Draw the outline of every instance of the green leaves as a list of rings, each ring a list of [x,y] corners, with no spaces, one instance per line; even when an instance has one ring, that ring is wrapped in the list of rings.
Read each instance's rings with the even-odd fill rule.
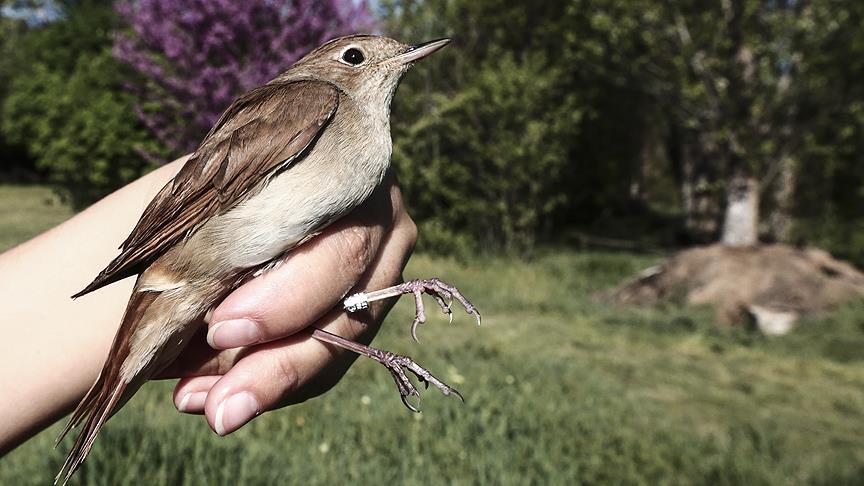
[[[528,252],[540,240],[555,240],[574,227],[615,237],[633,238],[632,221],[665,226],[657,231],[665,243],[716,237],[728,178],[737,169],[762,180],[762,212],[800,219],[799,240],[829,242],[832,251],[859,256],[843,227],[859,228],[864,205],[864,3],[845,0],[720,2],[629,0],[550,0],[529,5],[502,0],[381,0],[374,8],[387,34],[410,43],[445,36],[453,37],[453,44],[412,69],[401,86],[393,107],[394,156],[412,213],[422,228],[421,248],[470,253],[482,249]],[[155,83],[144,87],[148,95],[130,95],[122,86],[128,74],[109,56],[115,17],[106,1],[67,2],[64,19],[37,29],[1,22],[0,96],[7,93],[0,134],[25,145],[64,193],[80,207],[138,175],[150,165],[142,155],[166,154],[136,120],[139,113],[170,117],[173,124],[190,121],[171,114]],[[198,82],[188,85],[206,95],[215,89]],[[789,192],[782,188],[787,167],[793,167]],[[773,238],[785,237],[764,224],[763,233]],[[168,129],[165,136],[183,135]]]
[[[397,147],[393,155],[411,202],[419,217],[439,229],[448,227],[460,230],[483,245],[502,245],[505,249],[523,251],[532,247],[545,218],[565,201],[564,189],[557,183],[568,160],[566,146],[563,142],[579,120],[579,111],[562,104],[557,91],[559,72],[550,66],[542,55],[529,55],[518,59],[510,52],[500,52],[492,55],[471,73],[470,78],[453,97],[433,96],[424,98],[430,108],[396,136]],[[447,245],[433,240],[433,246]]]
[[[136,119],[133,100],[122,88],[122,66],[111,56],[108,32],[110,25],[110,6],[90,15],[92,8],[70,13],[70,18],[32,32],[24,38],[21,50],[23,54],[17,61],[18,69],[10,84],[9,94],[2,106],[3,120],[1,129],[8,140],[26,146],[40,168],[45,170],[51,183],[77,207],[83,207],[137,177],[151,166],[143,154],[156,154],[160,150]]]

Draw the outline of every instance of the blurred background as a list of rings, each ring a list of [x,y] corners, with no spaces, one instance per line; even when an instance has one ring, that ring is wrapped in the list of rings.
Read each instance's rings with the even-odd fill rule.
[[[423,328],[423,347],[406,339],[412,303],[398,304],[375,343],[412,356],[462,390],[466,405],[428,393],[421,416],[404,411],[385,372],[361,360],[334,391],[311,402],[265,415],[229,438],[217,439],[202,421],[175,413],[168,383],[151,384],[106,427],[79,477],[80,484],[235,484],[382,482],[413,484],[862,484],[864,480],[864,307],[864,113],[864,2],[852,0],[551,0],[529,3],[503,0],[161,0],[117,1],[1,0],[0,27],[0,251],[42,232],[145,172],[192,150],[235,96],[268,80],[314,47],[335,36],[357,32],[382,33],[410,43],[451,36],[454,44],[414,68],[404,79],[392,107],[393,159],[421,239],[405,277],[437,275],[459,285],[485,314],[482,329],[458,313],[454,326],[438,316]],[[0,460],[0,484],[45,484],[62,463],[62,452],[50,450],[56,426]]]

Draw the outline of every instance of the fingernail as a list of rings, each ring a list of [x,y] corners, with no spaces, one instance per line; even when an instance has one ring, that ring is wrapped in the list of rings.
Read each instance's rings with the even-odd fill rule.
[[[207,396],[207,392],[191,392],[186,394],[185,394],[177,406],[177,409],[181,412],[189,412],[191,411],[198,412],[203,411]]]
[[[257,325],[249,319],[238,319],[219,322],[209,328],[207,336],[208,344],[212,347],[218,349],[227,349],[239,347],[257,343],[262,339]]]
[[[257,401],[251,393],[247,392],[242,392],[229,397],[220,403],[217,409],[215,421],[215,428],[218,435],[223,436],[236,430],[260,413],[260,407]]]

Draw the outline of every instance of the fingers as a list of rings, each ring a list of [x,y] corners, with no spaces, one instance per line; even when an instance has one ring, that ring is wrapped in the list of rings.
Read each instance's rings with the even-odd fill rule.
[[[187,413],[203,413],[206,399],[210,389],[222,376],[199,376],[181,379],[175,388],[173,398],[175,405],[179,411]]]
[[[293,334],[317,319],[339,302],[357,282],[377,253],[383,236],[393,225],[395,212],[393,207],[392,190],[395,186],[391,184],[380,187],[356,213],[333,225],[320,235],[297,249],[279,266],[248,282],[229,295],[213,312],[207,336],[208,343],[215,349],[227,349],[267,342]]]
[[[195,336],[176,361],[160,373],[159,378],[165,379],[200,376],[224,374],[255,347],[250,347],[223,349],[215,349],[209,345],[205,337],[208,333],[205,327],[200,334]],[[249,306],[249,315],[258,310],[250,307],[258,301],[263,310],[259,313],[268,318],[260,320],[266,323],[272,334],[276,334],[280,328],[288,335],[297,325],[293,322],[286,324],[278,319],[280,307],[298,307],[293,295],[283,295],[274,289],[279,285],[260,285],[255,281],[272,282],[279,268],[273,271],[273,278],[267,273],[247,283],[240,291],[244,292],[259,289],[265,295],[258,295],[251,293],[240,300],[244,307]],[[403,261],[399,264],[401,269],[412,251],[417,238],[417,227],[405,211],[398,186],[390,181],[389,205],[393,214],[388,216],[392,221],[391,234],[386,237],[404,248]],[[223,310],[227,308],[234,313],[240,306],[231,308],[235,303],[223,303],[210,319],[211,324],[222,319]],[[303,307],[314,304],[320,297],[316,295],[312,302],[299,302],[300,312],[304,311]],[[315,319],[309,319],[299,325],[302,329]],[[284,277],[290,280],[296,276],[288,274]],[[338,305],[341,295],[330,307]],[[292,319],[293,315],[289,315],[286,320]]]
[[[223,376],[202,376],[181,380],[175,391],[175,404],[179,410],[189,413],[206,413],[209,424],[220,435],[231,433],[264,411],[299,402],[324,392],[336,383],[356,357],[311,338],[308,333],[301,333],[276,341],[257,346],[244,356]],[[387,237],[378,256],[362,279],[357,291],[366,291],[388,286],[400,280],[403,266],[414,243],[412,226],[401,224]],[[316,326],[350,339],[368,342],[392,302],[377,302],[365,313],[349,315],[339,310],[333,311],[317,322]]]
[[[345,372],[356,356],[331,347],[309,337],[309,333],[300,333],[268,343],[240,349],[216,350],[202,344],[190,346],[179,361],[163,376],[198,375],[181,380],[175,389],[174,400],[179,410],[189,413],[206,413],[211,428],[221,435],[232,432],[263,411],[303,401],[332,387]],[[401,280],[401,272],[416,242],[417,228],[404,209],[398,187],[391,181],[385,201],[392,230],[385,234],[388,223],[380,223],[379,248],[378,253],[357,283],[356,291],[374,290],[391,285]],[[280,331],[289,334],[296,328],[303,328],[312,320],[284,325],[278,319],[293,320],[297,314],[280,314],[279,305],[266,306],[279,295],[279,283],[250,289],[265,293],[264,297],[251,294],[245,297],[248,307],[243,308],[243,300],[221,305],[213,314],[212,323],[221,322],[233,312],[248,310],[247,315],[253,315],[277,336]],[[367,312],[348,316],[338,308],[318,320],[315,326],[357,341],[369,342],[393,302],[375,302]],[[294,306],[299,311],[310,302],[282,302],[285,307]],[[358,221],[365,221],[367,229],[374,225],[368,223],[374,219],[368,215],[358,217]],[[330,308],[342,298],[344,291],[335,293]],[[265,306],[265,313],[252,307],[254,300]],[[329,249],[310,246],[309,253]],[[343,281],[347,291],[351,280],[350,276]],[[334,234],[347,228],[334,227]],[[325,288],[321,291],[332,292],[332,288]],[[320,297],[312,294],[313,301]]]

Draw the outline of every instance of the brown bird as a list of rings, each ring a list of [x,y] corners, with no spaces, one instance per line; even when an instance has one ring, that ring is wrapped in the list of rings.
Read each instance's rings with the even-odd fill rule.
[[[312,51],[270,82],[241,96],[227,109],[177,175],[153,199],[120,249],[121,253],[75,298],[132,275],[139,275],[102,372],[73,413],[58,442],[75,426],[83,425],[55,481],[66,482],[87,456],[102,425],[146,382],[175,360],[195,333],[203,315],[247,278],[279,261],[291,251],[361,204],[382,181],[391,161],[390,104],[399,81],[411,64],[448,44],[448,38],[411,46],[381,36],[357,35],[335,39]],[[404,372],[409,370],[422,382],[431,383],[446,395],[458,393],[408,358],[365,346],[317,329],[312,332],[316,338],[371,357],[386,366],[394,378],[404,403],[413,410],[406,397],[420,394]],[[429,293],[451,317],[449,301],[456,299],[480,321],[480,314],[457,289],[436,279],[412,281],[376,292],[349,297],[344,304],[349,312],[365,307],[370,301],[413,293],[418,311],[411,333],[424,318],[421,293]]]

